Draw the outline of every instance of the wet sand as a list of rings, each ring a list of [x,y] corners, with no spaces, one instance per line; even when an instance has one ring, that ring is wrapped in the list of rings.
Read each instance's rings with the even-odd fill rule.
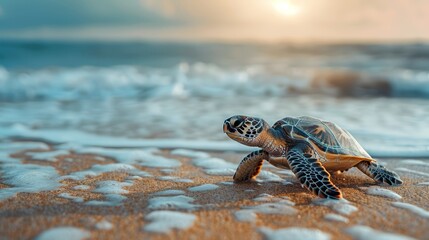
[[[391,203],[398,201],[412,204],[429,211],[429,186],[417,184],[429,181],[429,176],[413,174],[397,170],[404,182],[400,187],[380,186],[385,189],[391,190],[403,197],[399,200],[379,196],[369,195],[361,188],[379,185],[356,169],[333,176],[333,181],[342,190],[344,197],[359,210],[348,214],[341,214],[326,206],[317,206],[312,201],[318,198],[300,186],[295,177],[277,172],[281,170],[264,163],[264,169],[277,174],[286,180],[285,182],[272,182],[266,181],[237,184],[231,184],[232,176],[209,176],[203,169],[194,165],[191,158],[173,155],[165,149],[161,154],[166,157],[180,160],[181,166],[170,170],[137,166],[135,167],[151,174],[151,177],[134,177],[130,185],[122,188],[129,192],[121,194],[127,198],[117,206],[96,206],[84,204],[92,200],[103,200],[105,195],[94,191],[100,181],[113,180],[125,183],[131,174],[124,172],[111,172],[79,180],[66,179],[61,181],[62,186],[57,190],[34,193],[19,193],[14,197],[0,201],[0,239],[32,239],[50,228],[68,226],[79,228],[90,232],[90,239],[262,239],[267,236],[260,231],[264,227],[275,229],[297,227],[320,230],[330,235],[331,239],[354,239],[345,231],[349,226],[364,225],[383,232],[399,234],[418,239],[429,239],[429,218],[418,215],[408,210],[395,207]],[[109,158],[102,160],[94,155],[72,154],[59,156],[56,162],[33,160],[23,152],[12,155],[25,163],[54,166],[61,176],[87,169],[96,164],[106,164],[115,163],[115,159]],[[196,216],[190,227],[170,230],[164,233],[156,233],[145,231],[145,227],[152,222],[146,218],[149,213],[163,209],[192,214]],[[275,202],[279,200],[260,202],[252,200],[261,194],[268,194],[276,198],[284,198],[294,203],[295,214],[269,214],[257,213],[253,222],[239,221],[235,215],[236,211],[265,203]],[[148,204],[157,192],[171,189],[184,191],[184,195],[194,199],[191,204],[196,205],[195,209],[178,209],[174,207],[151,209]],[[245,154],[242,153],[219,153],[211,152],[210,155],[237,164]],[[393,169],[405,166],[400,159],[382,159],[388,168]],[[204,184],[216,184],[218,188],[205,191],[189,191],[189,187],[198,186]],[[348,222],[330,221],[325,219],[325,214],[339,214],[348,219]],[[409,169],[429,173],[429,166],[405,165]],[[179,179],[191,179],[192,182],[175,182],[171,180],[160,180],[161,176],[173,176]],[[83,203],[57,196],[62,193],[68,193],[73,196],[83,198]],[[97,227],[97,223],[105,221],[111,223],[112,227]],[[79,185],[86,185],[91,188],[84,190],[73,189]],[[9,188],[7,184],[0,183],[0,189]]]

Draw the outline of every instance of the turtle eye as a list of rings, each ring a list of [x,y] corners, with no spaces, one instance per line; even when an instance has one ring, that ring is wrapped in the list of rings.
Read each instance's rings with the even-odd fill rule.
[[[244,121],[242,119],[236,118],[238,119],[234,119],[236,120],[232,122],[232,126],[235,128],[239,127],[240,126],[241,126]]]

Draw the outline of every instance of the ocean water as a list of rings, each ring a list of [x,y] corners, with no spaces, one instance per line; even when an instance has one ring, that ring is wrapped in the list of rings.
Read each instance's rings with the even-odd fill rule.
[[[264,118],[270,123],[287,116],[309,115],[332,121],[349,130],[368,151],[376,156],[403,157],[429,157],[429,44],[259,44],[120,42],[69,42],[0,40],[0,138],[17,135],[12,131],[19,129],[32,133],[27,136],[45,138],[44,131],[64,131],[94,136],[141,140],[165,140],[163,144],[173,139],[177,142],[182,140],[190,145],[194,142],[220,143],[219,149],[233,142],[222,133],[223,120],[235,114],[253,115]]]

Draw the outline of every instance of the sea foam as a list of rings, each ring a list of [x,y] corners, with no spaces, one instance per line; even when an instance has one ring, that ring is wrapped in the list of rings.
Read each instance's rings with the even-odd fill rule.
[[[124,187],[128,187],[133,185],[131,183],[114,181],[113,180],[109,180],[107,181],[101,181],[97,183],[97,188],[92,191],[97,193],[112,194],[126,194],[129,192],[126,190],[122,188]]]
[[[395,170],[407,173],[412,174],[428,177],[429,177],[429,173],[418,171],[406,168],[401,167],[399,168],[395,168]]]
[[[47,144],[36,142],[1,142],[0,140],[0,162],[7,163],[18,163],[21,161],[18,159],[10,157],[10,154],[16,153],[25,150],[29,151],[34,150],[49,150],[49,146]],[[1,130],[0,133],[0,138],[2,137],[1,134]]]
[[[38,235],[35,239],[38,240],[55,240],[59,239],[66,240],[75,240],[86,239],[90,237],[91,235],[89,231],[82,229],[74,227],[56,227],[47,230]]]
[[[350,227],[345,230],[345,232],[352,236],[354,240],[413,240],[414,238],[409,237],[398,234],[390,233],[383,232],[378,230],[375,230],[367,226],[362,226],[358,225],[356,226]]]
[[[342,222],[347,223],[350,221],[347,218],[337,214],[327,214],[323,217],[327,220],[330,221]]]
[[[192,226],[197,218],[195,215],[191,214],[172,211],[154,211],[145,216],[145,220],[151,221],[144,226],[144,230],[148,232],[167,233],[173,229],[177,229],[182,230],[186,229]]]
[[[102,221],[97,222],[95,225],[96,228],[102,230],[109,230],[113,228],[113,224],[106,220],[102,220]]]
[[[62,198],[69,199],[77,203],[80,203],[84,201],[85,200],[81,197],[74,196],[69,193],[65,192],[66,193],[60,193],[58,196]]]
[[[170,189],[171,190],[166,190],[153,193],[153,195],[159,196],[163,196],[178,195],[182,195],[186,193],[182,190]]]
[[[187,196],[181,195],[176,196],[160,197],[156,197],[149,199],[148,209],[179,209],[192,210],[196,209],[200,206],[191,203],[196,199]]]
[[[201,185],[188,188],[189,191],[193,192],[210,191],[218,188],[220,186],[218,186],[214,184],[205,184]]]
[[[407,159],[405,160],[401,160],[400,163],[406,165],[415,165],[420,166],[429,167],[429,163],[426,161],[417,160],[413,159]]]
[[[421,217],[425,218],[429,218],[429,211],[427,211],[419,207],[412,204],[400,202],[393,202],[392,205],[398,208],[402,208],[407,210]]]
[[[92,154],[105,156],[113,158],[117,160],[118,162],[126,164],[134,164],[147,167],[166,168],[172,168],[181,166],[180,162],[174,159],[166,158],[155,154],[159,151],[156,149],[135,150],[125,149],[117,149],[95,148],[82,148],[83,149],[74,150],[79,153]]]
[[[287,239],[302,240],[328,240],[330,239],[330,235],[321,231],[316,229],[300,228],[296,227],[286,228],[275,230],[269,228],[263,227],[264,228],[259,228],[259,231],[264,235],[266,239],[271,240],[282,240],[286,238],[287,235]]]
[[[350,202],[344,199],[336,200],[328,199],[324,199],[316,198],[312,200],[312,203],[316,205],[325,206],[329,207],[333,210],[341,214],[348,215],[358,210],[358,208],[350,204]]]
[[[60,177],[55,168],[50,166],[46,166],[30,164],[4,164],[0,166],[0,170],[3,180],[2,182],[6,184],[12,186],[8,188],[4,188],[0,189],[0,200],[3,200],[7,198],[12,197],[21,192],[36,193],[36,192],[54,190],[60,187],[61,185],[59,182]]]
[[[393,199],[396,200],[402,199],[402,196],[390,190],[375,186],[373,186],[366,188],[362,187],[359,189],[365,190],[367,194],[372,195],[380,196]]]
[[[90,168],[89,169],[71,173],[68,175],[62,176],[61,179],[65,179],[82,180],[86,178],[88,176],[93,177],[109,172],[124,172],[130,174],[144,177],[148,177],[152,176],[152,175],[144,171],[142,171],[133,166],[128,164],[118,163],[115,163],[111,164],[103,164],[105,165],[96,164],[94,165]]]

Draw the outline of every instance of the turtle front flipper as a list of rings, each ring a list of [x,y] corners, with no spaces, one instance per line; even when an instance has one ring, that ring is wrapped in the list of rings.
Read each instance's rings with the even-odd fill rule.
[[[390,171],[383,166],[375,162],[373,162],[363,161],[356,165],[357,168],[368,176],[372,178],[376,181],[380,183],[386,183],[390,185],[400,185],[404,182],[400,179],[399,175],[391,171]]]
[[[244,158],[240,163],[233,177],[234,181],[237,182],[241,182],[250,180],[258,175],[261,169],[262,165],[264,159],[268,159],[268,154],[266,151],[262,150],[258,150],[251,153]]]
[[[318,160],[315,156],[313,149],[305,143],[301,143],[293,147],[288,151],[287,155],[287,159],[290,167],[301,183],[307,188],[315,194],[322,198],[340,199],[342,198],[342,194],[338,188],[330,181],[330,175]]]

